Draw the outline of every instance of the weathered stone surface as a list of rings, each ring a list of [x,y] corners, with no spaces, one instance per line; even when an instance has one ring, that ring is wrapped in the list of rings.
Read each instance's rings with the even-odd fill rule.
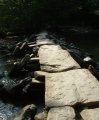
[[[97,109],[87,109],[82,111],[81,114],[82,118],[85,120],[99,120],[99,108],[95,108]]]
[[[42,71],[53,72],[66,71],[71,69],[80,68],[79,64],[71,57],[68,51],[64,50],[58,45],[49,45],[51,46],[47,45],[42,45],[44,46],[41,46],[38,53],[40,61],[41,67],[41,69]]]
[[[37,44],[40,45],[51,45],[55,44],[54,41],[47,38],[45,39],[42,40],[42,39],[37,40]]]
[[[65,106],[67,107],[63,107],[51,108],[48,114],[48,116],[47,120],[75,120],[75,112],[73,108],[71,107]]]
[[[88,105],[92,103],[94,104],[98,102],[99,102],[99,83],[95,77],[86,69],[74,69],[76,70],[71,70],[66,72],[54,73],[47,73],[46,76],[46,87],[45,98],[45,102],[48,107],[57,106],[71,105],[80,104],[88,104]]]

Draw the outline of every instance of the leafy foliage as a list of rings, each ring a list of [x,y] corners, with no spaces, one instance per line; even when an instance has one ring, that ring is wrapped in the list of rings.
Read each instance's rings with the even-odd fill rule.
[[[92,19],[94,18],[97,20],[99,20],[99,0],[61,0],[62,1],[58,0],[0,0],[0,31],[5,32],[19,33],[19,30],[21,34],[22,33],[29,32],[40,27],[42,27],[42,25],[49,24],[59,25],[60,24],[68,24],[70,23],[81,22],[81,21],[86,22],[87,20],[87,25],[89,20],[90,22],[89,23],[90,25],[93,21],[95,22],[97,22]]]

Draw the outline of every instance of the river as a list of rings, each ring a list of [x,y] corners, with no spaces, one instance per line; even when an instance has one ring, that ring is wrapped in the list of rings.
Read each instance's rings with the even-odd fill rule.
[[[82,50],[84,50],[86,52],[92,53],[93,57],[93,59],[97,62],[99,62],[99,35],[86,35],[88,36],[84,35],[80,34],[81,35],[74,35],[66,36],[66,40],[68,44],[73,43]],[[1,101],[0,102],[0,120],[6,120],[10,117],[8,116],[11,116],[16,113],[23,107],[21,103],[15,104],[9,102],[5,103]],[[9,70],[11,67],[11,65],[7,65],[7,63],[12,63],[16,60],[14,58],[12,59],[10,58],[9,60],[8,56],[6,59],[5,57],[3,58],[1,57],[5,55],[3,53],[1,54],[0,52],[0,69],[1,71],[5,71],[5,72]],[[43,105],[43,102],[39,102],[38,108],[39,106],[38,112],[42,111],[44,103]],[[16,39],[14,38],[10,40],[12,41],[13,43]],[[9,40],[6,41],[9,42]]]

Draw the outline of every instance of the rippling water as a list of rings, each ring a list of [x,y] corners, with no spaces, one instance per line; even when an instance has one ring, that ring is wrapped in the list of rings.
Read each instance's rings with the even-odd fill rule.
[[[0,102],[0,120],[6,120],[20,110],[20,107],[15,106],[15,105],[8,103],[3,103],[1,100]]]
[[[21,107],[18,107],[11,103],[3,103],[0,99],[0,120],[6,120],[10,117],[21,109]],[[7,68],[7,62],[2,59],[0,59],[0,71],[6,72],[5,73],[5,75],[7,71],[5,70],[9,70]],[[2,79],[1,77],[1,81],[8,83],[9,82],[13,84],[14,84],[14,81],[7,77],[3,77]],[[0,54],[0,57],[2,57],[2,54]]]

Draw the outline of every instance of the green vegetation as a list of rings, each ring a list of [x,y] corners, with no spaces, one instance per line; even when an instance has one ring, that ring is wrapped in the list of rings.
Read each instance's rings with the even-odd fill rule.
[[[26,33],[31,31],[36,30],[47,24],[54,25],[75,25],[80,25],[84,24],[85,26],[90,25],[97,27],[99,23],[98,24],[99,18],[99,0],[59,0],[0,0],[0,31],[3,33],[8,33],[6,34],[14,33],[19,34]]]

